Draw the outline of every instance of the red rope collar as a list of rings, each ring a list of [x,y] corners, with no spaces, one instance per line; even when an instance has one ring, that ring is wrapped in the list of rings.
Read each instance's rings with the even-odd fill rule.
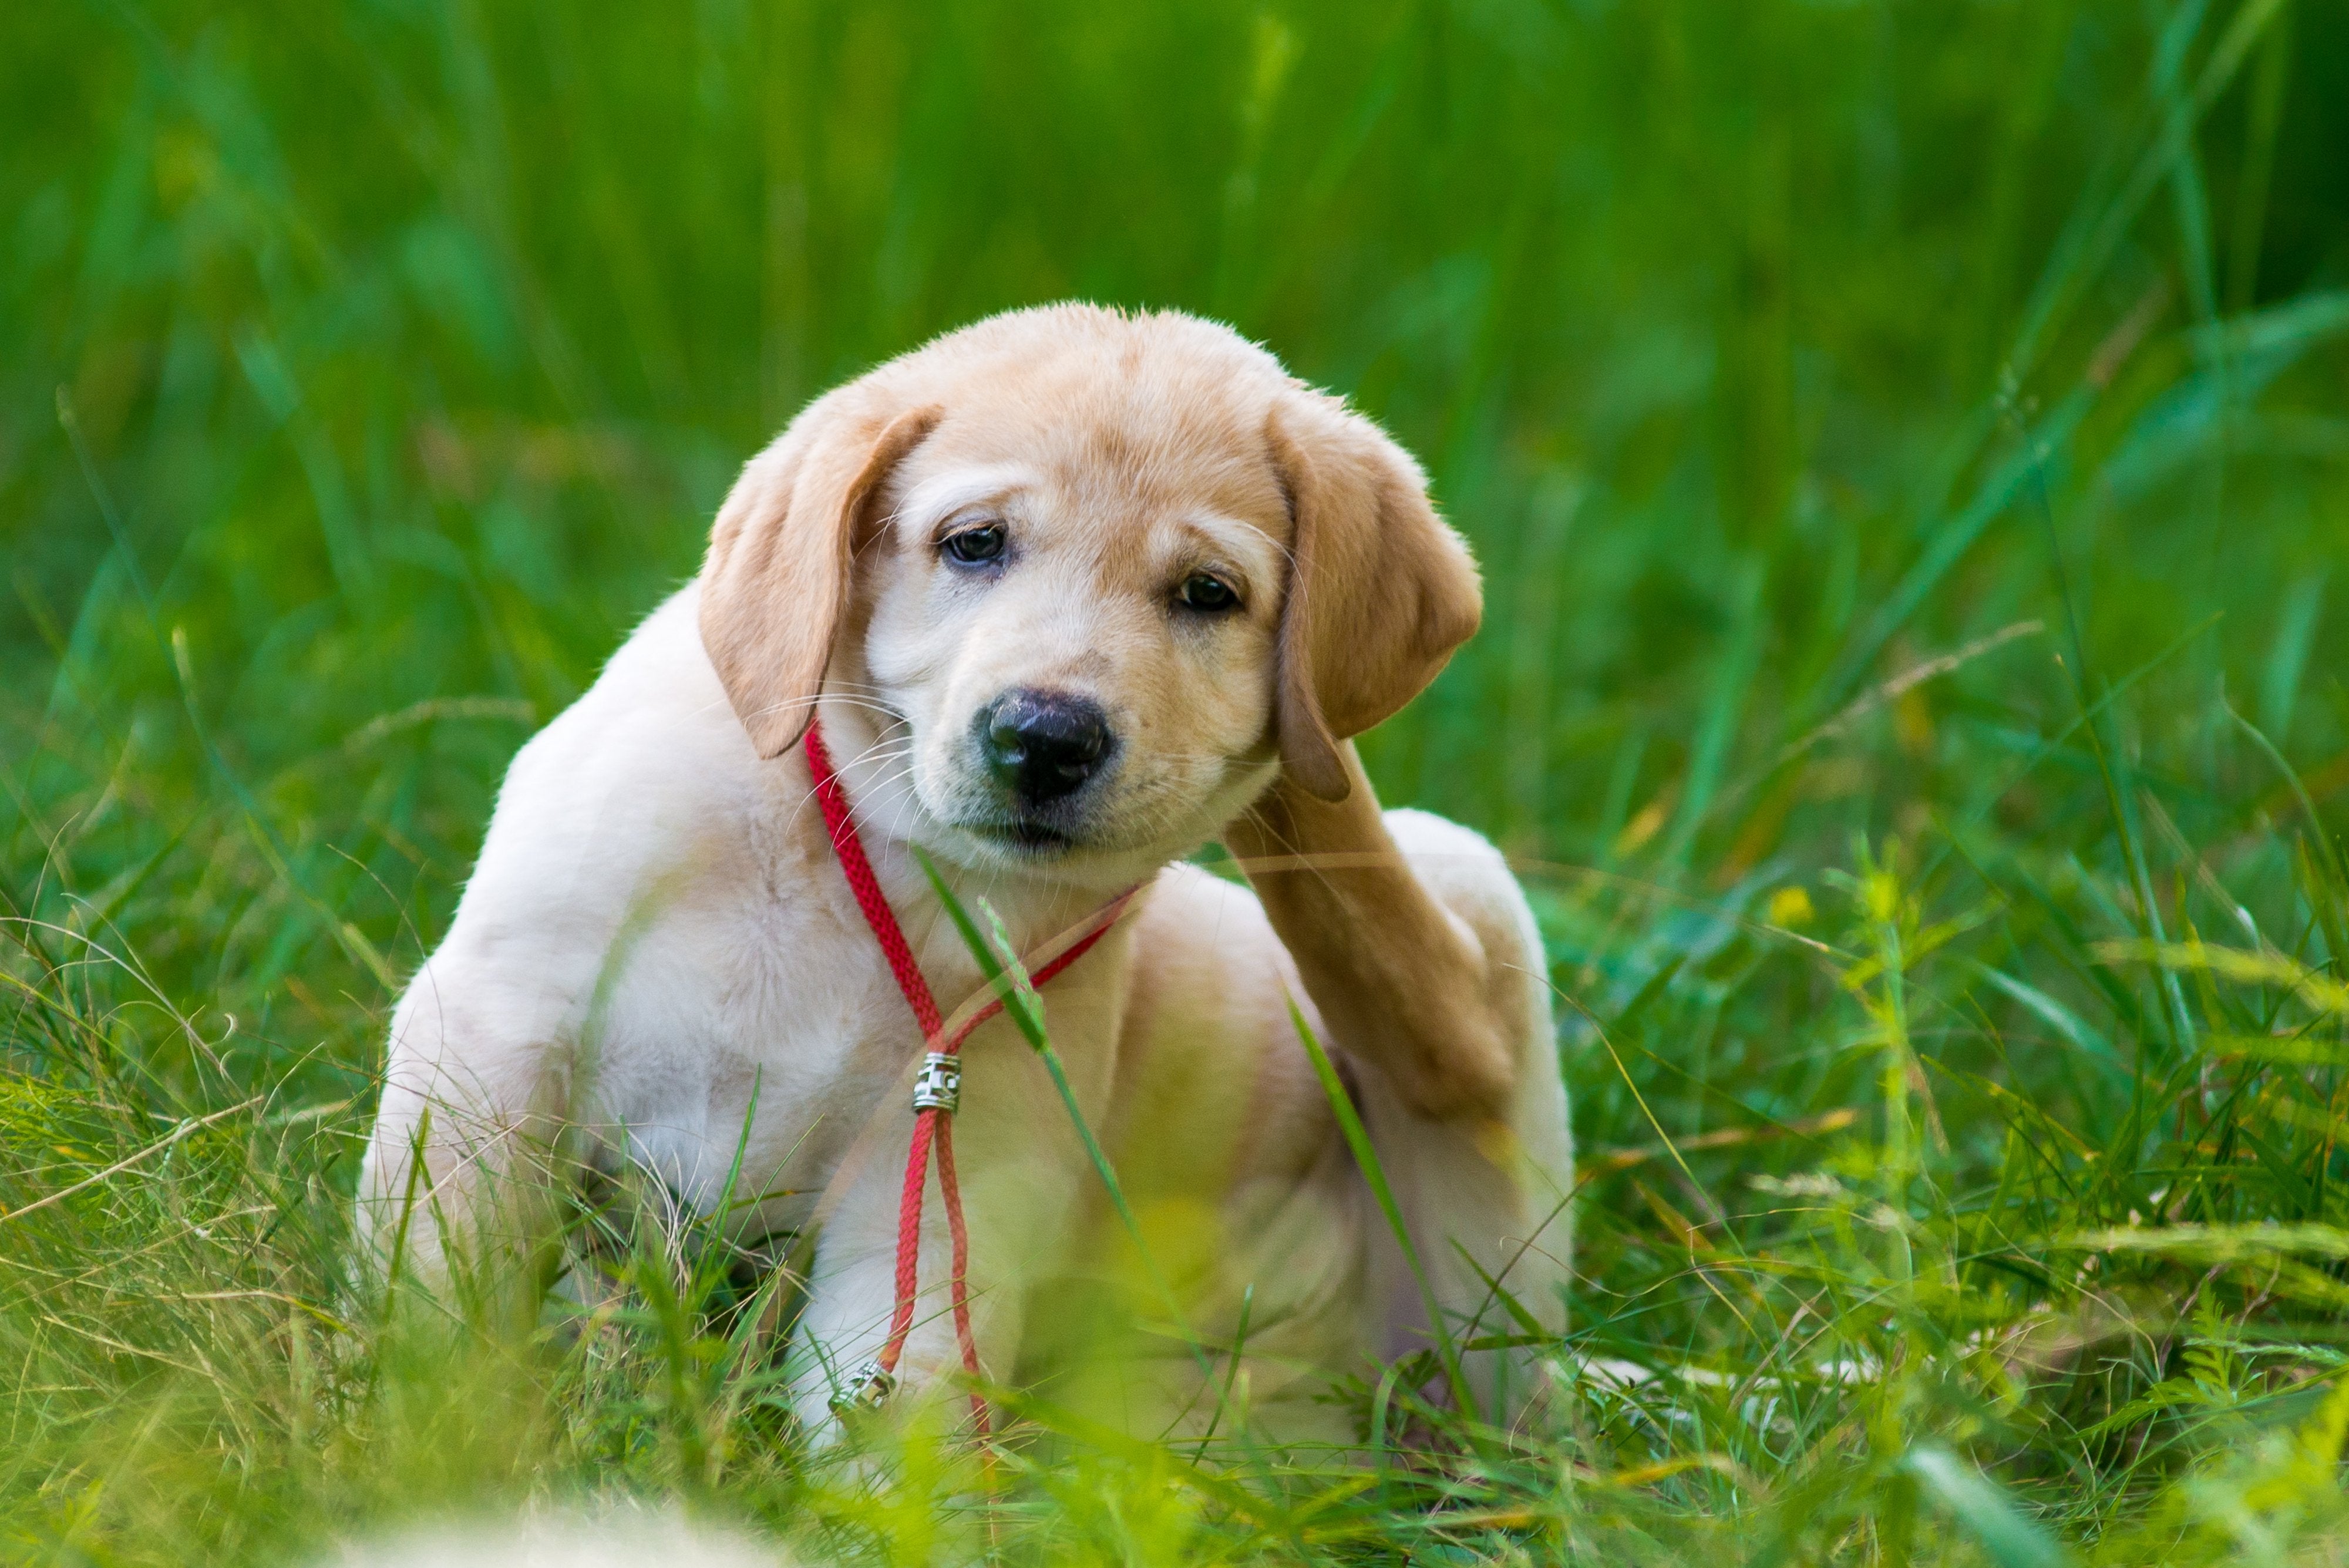
[[[976,1385],[981,1374],[970,1324],[967,1293],[968,1241],[952,1147],[951,1117],[958,1096],[959,1053],[968,1035],[1003,1009],[1002,995],[994,996],[948,1034],[936,1000],[864,851],[841,782],[815,723],[805,733],[803,748],[831,841],[854,897],[923,1033],[926,1055],[915,1092],[916,1115],[901,1199],[895,1260],[895,1303],[888,1337],[879,1354],[854,1373],[833,1407],[878,1406],[895,1387],[898,1365],[912,1325],[918,1280],[918,1243],[930,1148],[936,1149],[939,1186],[951,1242],[950,1304],[964,1370]],[[1030,973],[1032,983],[1040,989],[1082,957],[1111,929],[1127,900],[1123,896],[1092,917],[1091,929]],[[985,1402],[974,1386],[971,1398],[976,1424],[983,1436],[988,1426]]]

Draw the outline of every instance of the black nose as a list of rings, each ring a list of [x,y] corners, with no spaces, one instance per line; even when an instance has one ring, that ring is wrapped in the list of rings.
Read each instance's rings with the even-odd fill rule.
[[[1025,803],[1037,804],[1058,799],[1077,790],[1097,771],[1112,747],[1112,735],[1104,714],[1098,705],[1081,697],[1022,689],[1000,698],[980,715],[980,745],[993,776]]]

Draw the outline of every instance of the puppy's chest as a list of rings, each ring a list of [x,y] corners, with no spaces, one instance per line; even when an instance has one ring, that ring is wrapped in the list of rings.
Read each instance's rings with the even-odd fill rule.
[[[921,1048],[917,1025],[868,933],[844,929],[823,905],[759,904],[741,898],[712,898],[670,910],[636,933],[616,962],[605,1000],[583,1033],[581,1118],[600,1129],[607,1159],[625,1150],[704,1213],[715,1210],[740,1154],[735,1201],[763,1195],[766,1222],[788,1227],[803,1220],[847,1148]]]

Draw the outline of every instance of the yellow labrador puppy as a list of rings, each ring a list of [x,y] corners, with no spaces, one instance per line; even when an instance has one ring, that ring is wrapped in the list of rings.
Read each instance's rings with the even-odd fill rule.
[[[1237,1353],[1252,1422],[1276,1437],[1345,1437],[1327,1381],[1413,1351],[1562,1322],[1571,1158],[1541,950],[1526,904],[1497,852],[1469,830],[1417,811],[1381,812],[1349,742],[1421,691],[1479,620],[1480,587],[1466,549],[1433,510],[1417,464],[1377,428],[1217,324],[1068,305],[1001,315],[934,341],[821,398],[748,466],[718,516],[704,572],[641,625],[588,692],[516,756],[454,923],[397,1008],[384,1098],[362,1181],[363,1227],[430,1273],[481,1242],[528,1251],[544,1210],[488,1195],[561,1137],[605,1169],[633,1162],[707,1213],[735,1170],[738,1234],[818,1233],[793,1351],[803,1415],[821,1426],[843,1383],[885,1339],[918,1031],[843,876],[798,742],[819,722],[880,881],[942,1006],[950,1012],[983,982],[911,854],[925,848],[967,902],[984,897],[1022,949],[1047,946],[1131,885],[1144,890],[1108,937],[1045,992],[1050,1031],[1206,1356],[1163,1334],[1122,1342],[1113,1377],[1074,1307],[1133,1269],[1061,1104],[1028,1044],[999,1017],[971,1036],[955,1136],[969,1228],[974,1333],[988,1378],[1107,1395],[1137,1427],[1215,1420]],[[934,1187],[921,1233],[921,1306],[903,1365],[913,1399],[960,1365],[945,1303],[947,1231]],[[1400,1249],[1292,1023],[1292,997],[1329,1041],[1414,1245]],[[1464,1352],[1466,1381],[1487,1415],[1519,1405],[1538,1382],[1526,1352]],[[1247,866],[1255,892],[1176,862],[1216,836]]]

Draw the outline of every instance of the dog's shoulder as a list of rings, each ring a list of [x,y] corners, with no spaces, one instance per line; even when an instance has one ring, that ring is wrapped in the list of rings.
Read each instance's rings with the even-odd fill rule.
[[[614,655],[590,689],[523,746],[509,766],[481,855],[458,915],[459,927],[611,925],[659,886],[692,875],[696,866],[740,854],[764,794],[758,759],[704,652],[696,622],[696,586],[690,584],[649,616]]]

